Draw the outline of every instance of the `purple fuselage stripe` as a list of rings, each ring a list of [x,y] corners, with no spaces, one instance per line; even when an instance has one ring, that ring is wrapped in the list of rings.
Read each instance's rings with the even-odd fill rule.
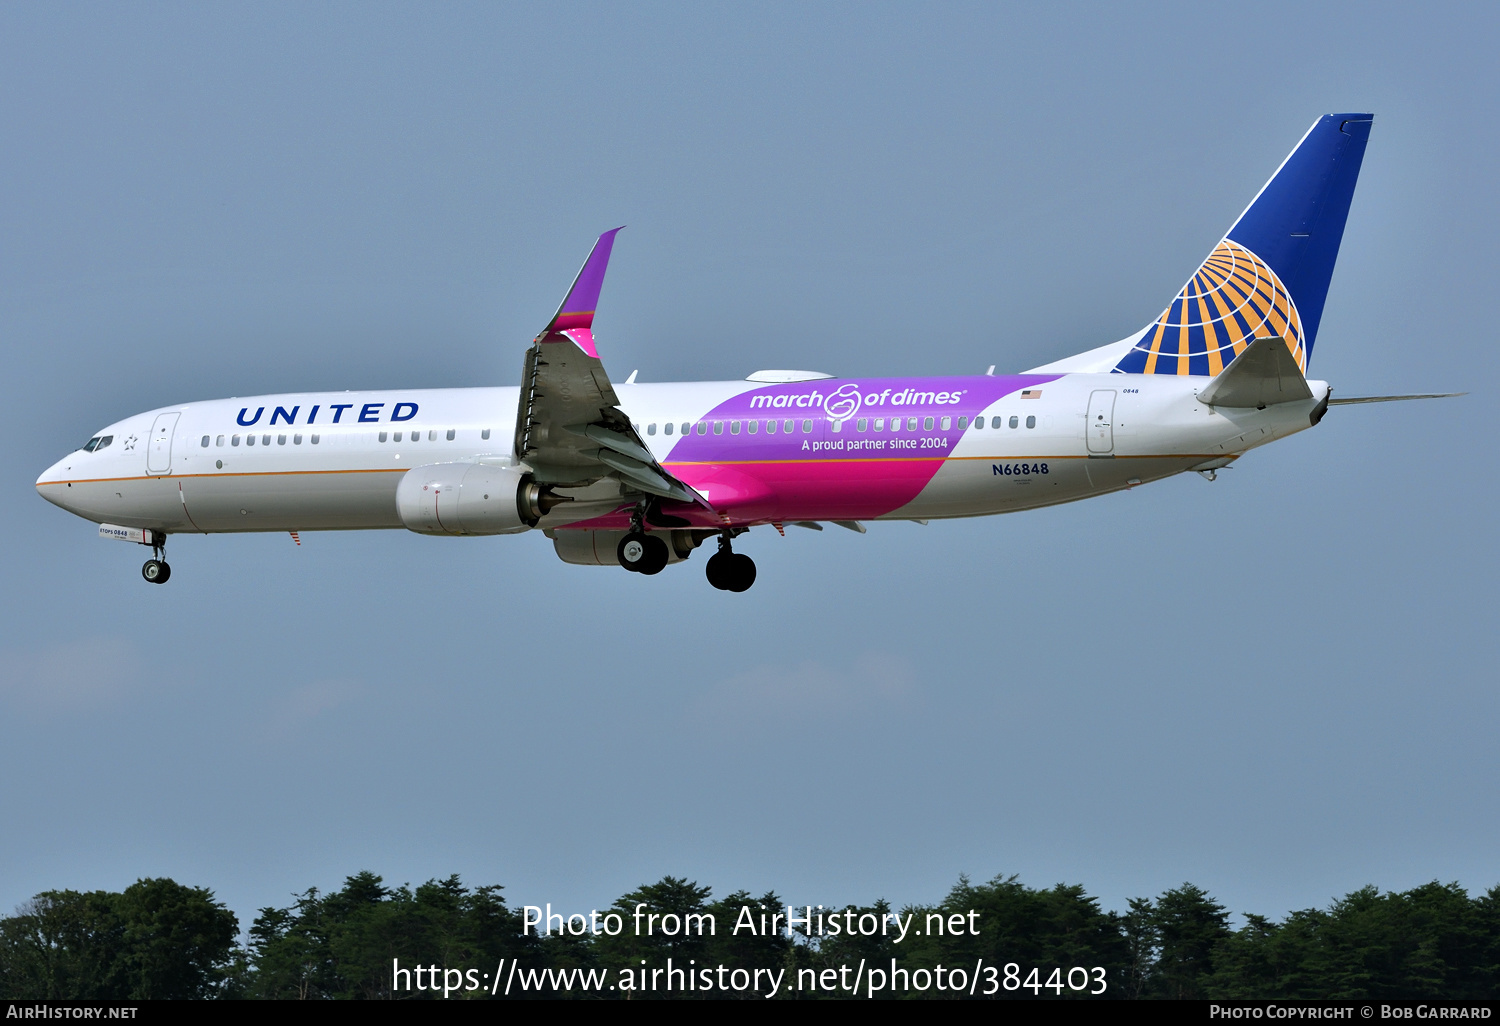
[[[708,411],[674,446],[662,463],[673,474],[705,495],[718,514],[717,519],[694,505],[667,503],[663,508],[702,527],[797,520],[872,519],[910,504],[934,477],[967,428],[962,426],[1004,397],[1054,381],[1062,375],[1026,375],[892,379],[833,379],[769,385],[742,393]],[[571,526],[619,529],[627,522],[622,513]],[[892,430],[892,418],[899,418],[900,428]]]
[[[958,426],[959,417],[972,418],[1003,397],[1056,380],[1060,375],[991,376],[875,379],[833,379],[770,385],[737,395],[708,412],[699,422],[707,427],[678,440],[664,463],[745,463],[799,461],[824,462],[946,456],[966,430]],[[901,429],[893,432],[889,425],[893,417],[901,418]],[[873,431],[875,418],[886,421],[883,432]],[[775,433],[766,433],[765,421],[777,420]],[[923,439],[942,439],[945,444],[923,446]],[[748,433],[748,421],[757,421],[756,433]],[[935,418],[932,430],[924,427],[926,417]],[[735,421],[740,422],[740,434],[730,434]],[[917,418],[916,430],[908,428],[910,418]],[[865,432],[857,429],[861,419],[867,421]],[[803,431],[804,421],[811,421],[811,431]],[[942,428],[943,417],[951,418],[947,429]],[[834,419],[841,423],[838,432],[833,430]]]

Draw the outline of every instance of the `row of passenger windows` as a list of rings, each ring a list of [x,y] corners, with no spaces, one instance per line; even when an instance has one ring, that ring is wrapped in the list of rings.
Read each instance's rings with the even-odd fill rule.
[[[767,434],[793,434],[799,426],[798,420],[783,420],[713,421],[685,422],[680,425],[680,433],[686,435],[692,432],[703,436],[711,430],[715,434],[724,434],[727,425],[729,434],[737,435],[743,432],[753,435],[763,431]],[[940,424],[940,429],[946,431],[954,428],[954,418],[950,416],[926,417],[857,418],[854,423],[854,431],[894,432],[919,430],[932,431]],[[1002,415],[989,418],[991,428],[999,429],[1007,424],[1007,418]],[[810,419],[800,420],[801,433],[811,433],[814,421]],[[962,430],[971,428],[970,418],[961,415],[957,420],[957,427]],[[845,421],[831,420],[829,429],[836,434],[842,432]],[[1008,416],[1009,428],[1018,428],[1022,425],[1020,416]],[[985,417],[975,417],[972,422],[972,429],[984,429]],[[1025,428],[1034,429],[1037,424],[1036,416],[1026,416]],[[651,437],[657,434],[657,423],[649,423],[646,428],[646,434]],[[672,436],[676,425],[667,422],[663,427],[663,434]]]
[[[408,435],[411,442],[421,441],[422,433],[419,429],[407,432],[395,431],[393,441],[402,443],[404,434]],[[228,444],[233,447],[240,446],[242,438],[238,433],[228,437]],[[302,433],[290,434],[291,444],[298,445],[303,443],[304,437]],[[276,445],[287,445],[289,435],[278,433],[275,437]],[[257,436],[252,434],[244,436],[244,445],[253,446],[257,444]],[[272,444],[272,434],[259,435],[261,445],[268,446]],[[223,447],[226,443],[226,436],[221,434],[214,438],[213,444],[218,447]],[[202,435],[200,446],[206,448],[210,446],[211,435]],[[315,433],[308,436],[310,443],[315,445],[320,444],[320,434]],[[436,442],[438,433],[436,429],[427,431],[427,440]],[[446,439],[451,441],[456,439],[456,429],[446,429]],[[388,432],[381,431],[378,435],[379,442],[384,443],[388,441]],[[490,437],[491,429],[486,428],[481,431],[481,438],[487,441]],[[96,448],[102,448],[109,443],[109,437],[98,441]]]
[[[731,435],[764,433],[768,435],[778,434],[812,433],[814,420],[747,420],[683,422],[680,426],[680,434],[723,434],[727,428]],[[954,417],[857,418],[854,423],[855,432],[918,431],[931,431],[937,428],[946,431],[954,427]],[[405,434],[411,442],[422,441],[422,430],[379,432],[378,442],[402,442]],[[998,429],[1007,425],[1013,429],[1021,427],[1021,417],[1013,415],[989,417],[990,427]],[[985,417],[969,418],[962,415],[956,419],[958,429],[984,429]],[[91,440],[84,447],[85,451],[94,451],[110,444],[111,436]],[[832,420],[829,427],[835,434],[843,431],[844,421]],[[301,445],[305,437],[300,432],[289,435],[293,445]],[[1025,427],[1033,430],[1038,422],[1036,416],[1026,416]],[[648,437],[657,435],[658,425],[650,422],[645,430]],[[676,423],[665,423],[662,434],[673,436]],[[244,435],[244,445],[257,445],[257,435]],[[213,439],[213,445],[220,447],[226,445],[226,436],[222,434]],[[272,434],[261,434],[260,445],[272,445]],[[228,445],[241,445],[241,435],[228,436]],[[436,441],[439,435],[435,428],[426,431],[428,441]],[[276,434],[276,444],[287,445],[288,434]],[[211,435],[202,435],[200,447],[209,448]],[[456,428],[445,431],[446,440],[456,440]],[[315,445],[320,443],[320,434],[310,434],[309,441]],[[481,430],[481,439],[488,440],[492,429]]]

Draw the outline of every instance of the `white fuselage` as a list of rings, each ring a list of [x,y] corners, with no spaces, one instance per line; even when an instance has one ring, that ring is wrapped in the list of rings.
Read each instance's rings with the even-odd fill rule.
[[[469,462],[510,465],[517,410],[517,387],[289,394],[198,402],[152,410],[111,424],[97,434],[112,441],[93,452],[76,450],[42,473],[36,487],[47,500],[91,521],[172,533],[400,528],[395,493],[402,475],[416,466]],[[1076,500],[1207,466],[1222,466],[1246,450],[1306,428],[1328,385],[1310,381],[1313,399],[1258,409],[1213,409],[1195,398],[1207,379],[1159,375],[1065,374],[1049,379],[1036,400],[1009,395],[977,409],[944,411],[955,418],[962,413],[970,428],[946,433],[938,452],[939,425],[924,431],[925,417],[900,418],[900,433],[874,434],[874,417],[835,424],[819,411],[789,410],[791,430],[800,430],[809,411],[817,414],[806,444],[809,462],[826,461],[825,479],[835,484],[844,465],[834,445],[908,446],[910,456],[941,459],[926,485],[896,508],[856,510],[820,506],[816,487],[799,489],[774,516],[758,515],[754,521],[814,519],[918,519],[987,515]],[[744,381],[616,385],[620,403],[659,462],[715,501],[711,473],[755,473],[755,464],[735,460],[739,424],[724,432],[713,461],[674,462],[673,451],[711,410],[762,385]],[[559,528],[586,520],[611,504],[607,495],[603,505],[582,503],[557,507],[537,526]]]

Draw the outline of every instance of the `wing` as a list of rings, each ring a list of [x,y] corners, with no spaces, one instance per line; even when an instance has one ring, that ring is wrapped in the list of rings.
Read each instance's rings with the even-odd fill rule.
[[[553,318],[528,349],[524,364],[514,445],[515,461],[528,465],[538,483],[566,486],[586,485],[607,477],[614,477],[635,491],[688,503],[704,503],[700,496],[663,469],[642,442],[623,410],[597,353],[592,330],[593,319],[617,228],[600,236]]]

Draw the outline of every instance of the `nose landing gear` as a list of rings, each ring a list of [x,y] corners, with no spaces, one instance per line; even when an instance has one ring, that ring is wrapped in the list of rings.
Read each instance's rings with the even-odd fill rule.
[[[706,575],[710,584],[717,589],[743,593],[752,586],[756,578],[756,568],[752,559],[745,554],[737,554],[732,551],[730,532],[726,530],[720,535],[718,552],[709,559],[706,566]]]
[[[169,580],[171,571],[169,564],[164,561],[165,536],[157,532],[151,532],[152,540],[153,558],[147,561],[142,568],[142,576],[147,582],[155,584],[164,584]]]

